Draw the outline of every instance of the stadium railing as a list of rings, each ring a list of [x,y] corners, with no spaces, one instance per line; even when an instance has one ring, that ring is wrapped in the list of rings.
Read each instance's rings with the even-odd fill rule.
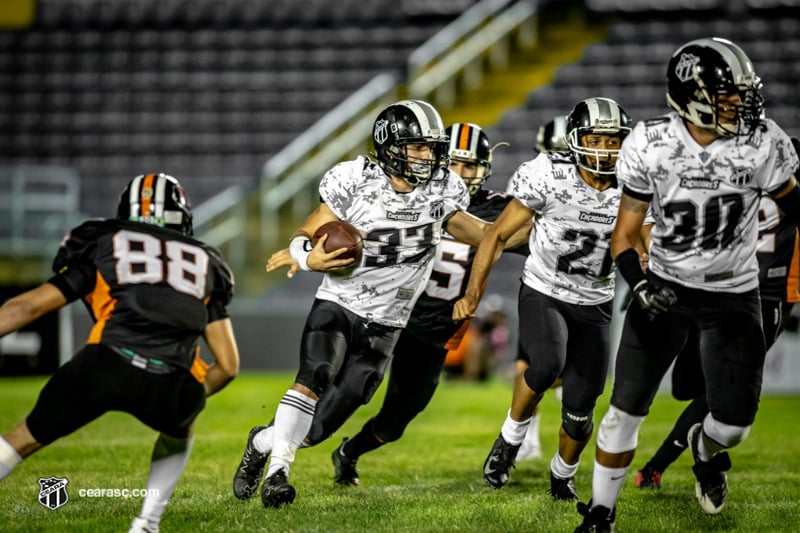
[[[80,191],[80,178],[77,171],[71,167],[48,166],[20,166],[0,167],[0,248],[8,255],[52,258],[54,248],[63,238],[66,232],[81,220],[82,216],[79,211]]]
[[[412,53],[408,61],[409,97],[425,99],[431,97],[438,107],[452,107],[455,103],[458,81],[462,80],[464,89],[476,88],[480,85],[486,68],[501,68],[507,65],[510,47],[510,37],[516,30],[518,47],[531,48],[536,43],[536,25],[537,3],[533,1],[519,1],[510,6],[511,0],[488,0],[477,4]],[[488,65],[484,64],[483,57],[488,57]]]
[[[264,245],[274,244],[279,236],[279,214],[282,207],[291,201],[293,216],[300,217],[306,215],[318,201],[317,192],[308,186],[344,155],[364,143],[365,132],[370,131],[375,115],[397,97],[397,78],[390,74],[384,73],[376,76],[327,114],[264,164],[260,182],[261,239]]]
[[[237,269],[245,264],[246,244],[243,238],[246,222],[246,211],[242,206],[242,200],[245,194],[243,187],[234,184],[193,209],[193,215],[195,232],[203,242],[219,248],[228,246],[226,258],[232,268]]]
[[[303,217],[316,205],[318,198],[313,184],[331,166],[366,143],[374,116],[401,93],[400,81],[391,73],[377,75],[265,163],[259,181],[260,241],[263,246],[275,245],[281,235],[280,218],[288,206],[293,218]],[[419,97],[431,87],[450,87],[435,94],[425,93],[437,106],[447,105],[448,92],[455,90],[455,80],[460,76],[475,81],[480,79],[484,68],[482,55],[489,54],[489,67],[502,63],[507,56],[511,36],[516,30],[518,41],[532,42],[535,38],[535,23],[536,3],[529,0],[483,0],[469,9],[412,53],[407,66],[410,95]],[[209,200],[220,207],[201,227],[200,237],[208,241],[210,234],[218,246],[238,237],[232,226],[219,230],[214,219],[225,220],[225,210],[241,211],[240,205],[244,191],[225,191],[223,200]]]
[[[265,164],[260,181],[261,239],[264,245],[274,244],[278,238],[280,210],[288,203],[292,202],[292,215],[298,217],[308,213],[318,200],[316,190],[309,186],[344,155],[366,142],[372,121],[379,110],[399,94],[398,80],[386,73],[376,77],[296,139]],[[519,1],[508,7],[512,0],[483,0],[469,9],[412,53],[407,66],[409,97],[427,97],[438,87],[448,87],[432,97],[436,105],[446,105],[452,97],[457,76],[464,76],[474,81],[480,80],[484,67],[480,57],[489,52],[491,65],[506,61],[509,37],[517,29],[519,41],[533,42],[535,38],[535,24],[536,2],[528,0]]]

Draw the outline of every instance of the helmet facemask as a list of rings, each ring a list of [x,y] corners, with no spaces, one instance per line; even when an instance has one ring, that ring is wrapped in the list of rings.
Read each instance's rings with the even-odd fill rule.
[[[414,187],[425,186],[430,180],[442,179],[441,175],[437,178],[440,168],[446,168],[450,162],[447,153],[447,141],[411,140],[407,142],[398,143],[387,149],[394,162],[391,173],[403,179]],[[408,155],[408,148],[409,144],[426,144],[430,146],[432,158],[420,158]]]
[[[570,132],[569,137],[569,147],[576,157],[576,162],[578,166],[588,171],[598,175],[614,175],[617,158],[619,154],[620,149],[598,148],[587,147],[583,145],[584,138],[590,135],[601,135],[620,138],[620,146],[622,140],[628,133],[622,134],[615,132],[604,133],[591,128],[577,129]],[[594,159],[594,165],[590,159]]]
[[[715,131],[720,137],[750,136],[763,118],[764,98],[761,92],[762,84],[760,79],[755,73],[749,59],[737,45],[724,39],[712,38],[696,40],[686,44],[673,55],[667,71],[668,85],[667,102],[684,119],[700,128]]]
[[[572,153],[578,166],[596,175],[603,176],[613,176],[616,172],[615,167],[620,148],[602,148],[588,147],[583,144],[585,138],[589,135],[615,137],[619,139],[619,147],[631,129],[631,118],[620,105],[610,99],[597,97],[584,100],[578,103],[567,117],[567,131],[566,139],[569,149]]]
[[[391,105],[383,110],[378,116],[373,127],[373,142],[378,163],[387,174],[401,178],[414,187],[423,187],[430,181],[436,179],[441,174],[440,169],[447,167],[449,158],[447,154],[448,140],[441,118],[435,108],[426,102],[419,100],[404,100]],[[424,144],[430,146],[430,156],[423,158],[409,156],[409,145]]]

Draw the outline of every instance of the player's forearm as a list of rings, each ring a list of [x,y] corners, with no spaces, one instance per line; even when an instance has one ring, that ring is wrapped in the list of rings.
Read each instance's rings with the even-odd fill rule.
[[[238,375],[240,359],[231,321],[228,317],[207,324],[204,336],[207,345],[214,357],[214,362],[208,369],[204,383],[206,395],[209,396],[219,391]]]
[[[500,240],[496,232],[490,230],[484,237],[479,246],[476,252],[466,290],[465,295],[470,297],[476,301],[480,298],[481,293],[490,272],[495,263],[499,260],[503,250],[503,241]]]
[[[231,372],[223,368],[218,364],[212,364],[209,368],[204,381],[205,394],[208,397],[221,390],[226,386],[234,379],[236,374],[231,374]]]
[[[58,288],[51,284],[47,283],[17,296],[8,301],[0,307],[0,337],[4,336],[17,330],[49,312],[66,305],[66,299]]]

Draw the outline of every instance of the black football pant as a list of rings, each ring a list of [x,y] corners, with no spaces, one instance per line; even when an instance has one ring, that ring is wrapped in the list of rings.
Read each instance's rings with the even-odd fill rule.
[[[153,429],[176,438],[186,438],[189,434],[190,426],[205,405],[205,389],[187,370],[164,374],[153,374],[134,366],[111,349],[101,344],[92,344],[84,347],[74,355],[72,359],[57,370],[43,388],[35,405],[27,419],[28,428],[37,442],[46,445],[75,431],[109,411],[121,411],[131,414]]]
[[[687,363],[684,370],[678,367],[678,376],[684,371],[686,380],[702,377],[709,409],[716,420],[725,424],[743,427],[751,425],[754,421],[760,396],[765,352],[765,346],[761,323],[761,307],[757,289],[744,293],[718,293],[693,289],[659,279],[650,273],[651,277],[675,290],[678,302],[668,311],[651,321],[634,300],[626,316],[617,357],[611,404],[633,416],[646,416],[667,369],[689,340],[696,336],[701,370],[690,371],[691,365]]]
[[[335,303],[317,299],[314,303],[306,323],[301,344],[301,362],[296,381],[315,391],[320,397],[307,438],[308,444],[312,445],[320,443],[329,437],[345,423],[360,406],[369,402],[382,380],[401,330],[367,321]]]
[[[705,389],[698,350],[696,333],[690,336],[689,341],[676,360],[672,375],[672,393],[677,400],[692,400],[680,415],[671,431],[653,457],[646,463],[656,470],[663,473],[670,464],[676,460],[687,446],[687,435],[690,428],[697,423],[701,423],[709,411],[705,396]],[[762,320],[767,351],[774,344],[790,317],[793,304],[779,301],[762,300]]]

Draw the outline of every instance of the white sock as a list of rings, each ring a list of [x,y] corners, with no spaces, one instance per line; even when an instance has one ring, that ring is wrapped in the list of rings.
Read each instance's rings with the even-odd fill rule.
[[[564,403],[562,402],[563,396],[563,386],[560,385],[554,389],[554,396],[556,400],[560,403]]]
[[[269,426],[258,432],[253,438],[253,447],[261,454],[271,453],[273,445],[274,426]]]
[[[160,434],[156,442],[152,456],[150,472],[147,485],[148,493],[144,500],[142,510],[139,516],[145,519],[153,525],[158,525],[161,517],[183,471],[190,455],[192,446],[192,438],[178,439]]]
[[[540,417],[538,413],[535,413],[530,419],[530,423],[526,432],[525,439],[530,441],[536,447],[540,447],[539,430],[539,425]]]
[[[0,480],[1,480],[8,476],[13,470],[22,460],[21,456],[16,451],[4,438],[0,437]]]
[[[553,474],[560,479],[568,479],[574,477],[580,463],[579,459],[574,465],[570,465],[565,462],[557,451],[552,459],[550,467]]]
[[[539,435],[539,422],[540,418],[538,414],[534,414],[531,418],[528,428],[517,455],[517,461],[531,460],[541,458],[541,445]]]
[[[289,468],[294,459],[297,450],[310,430],[317,401],[297,391],[289,389],[281,400],[275,415],[272,452],[268,469],[267,476],[274,474],[278,469],[285,469],[288,475]]]
[[[501,433],[506,442],[512,445],[517,445],[521,444],[524,438],[531,420],[530,418],[523,421],[516,421],[511,418],[510,408],[501,430]]]
[[[629,467],[615,468],[607,467],[600,465],[595,459],[592,482],[592,502],[593,506],[603,506],[609,509],[613,509],[624,481],[627,472]]]

